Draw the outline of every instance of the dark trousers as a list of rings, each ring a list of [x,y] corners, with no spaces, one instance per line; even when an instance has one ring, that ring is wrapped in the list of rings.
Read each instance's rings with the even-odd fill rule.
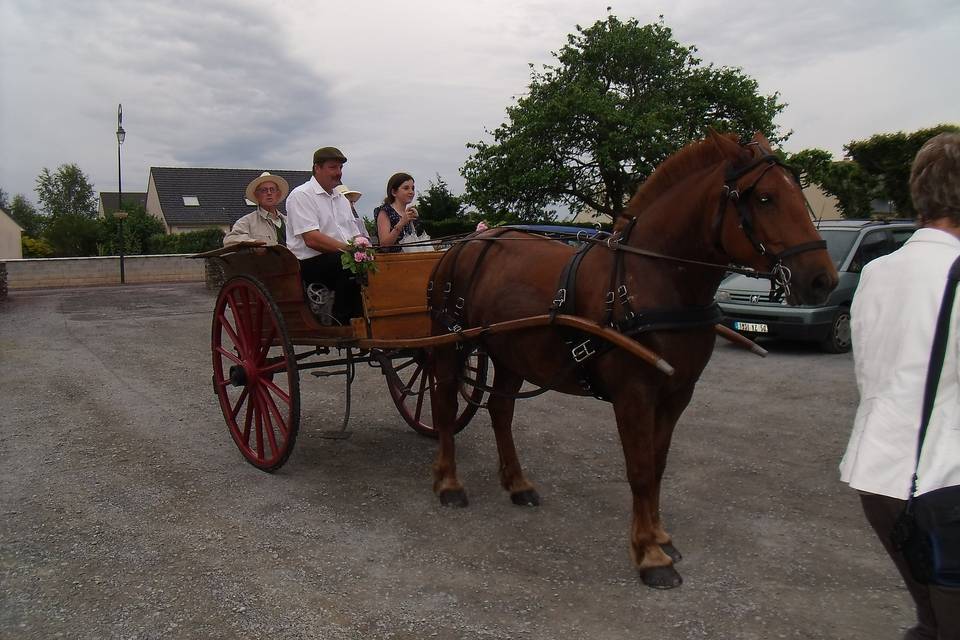
[[[918,623],[905,634],[904,640],[960,640],[960,590],[919,583],[913,579],[906,561],[902,554],[894,549],[890,540],[890,536],[897,518],[905,506],[907,501],[880,495],[860,492],[860,499],[866,518],[878,536],[884,548],[895,564],[915,604]]]
[[[322,284],[335,293],[333,309],[333,316],[342,324],[348,324],[351,317],[362,317],[362,306],[360,292],[360,288],[353,275],[342,267],[340,253],[325,253],[314,257],[300,261],[301,275],[304,286],[315,283]]]

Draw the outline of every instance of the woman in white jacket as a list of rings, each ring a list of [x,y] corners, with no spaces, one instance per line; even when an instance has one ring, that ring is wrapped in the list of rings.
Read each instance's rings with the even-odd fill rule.
[[[960,640],[960,590],[916,583],[901,553],[893,549],[890,537],[897,517],[906,504],[913,474],[924,388],[937,317],[949,269],[960,254],[960,134],[941,134],[927,142],[915,158],[909,184],[920,228],[899,250],[871,262],[863,270],[851,309],[854,361],[860,400],[850,441],[840,466],[842,480],[858,491],[866,517],[899,571],[915,603],[918,621],[905,635],[904,639]],[[925,438],[918,474],[918,494],[960,482],[960,309],[955,307],[935,406]]]

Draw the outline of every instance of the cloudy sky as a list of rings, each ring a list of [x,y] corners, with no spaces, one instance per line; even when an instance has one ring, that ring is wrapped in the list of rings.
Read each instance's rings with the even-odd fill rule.
[[[593,1],[589,0],[355,0],[348,2],[225,0],[85,0],[3,0],[0,4],[0,189],[35,200],[34,181],[41,168],[77,162],[100,191],[117,190],[116,109],[122,103],[127,136],[122,151],[124,191],[146,191],[149,166],[309,169],[313,149],[335,144],[349,157],[343,181],[365,193],[361,209],[370,212],[392,172],[412,172],[422,189],[439,173],[458,194],[464,185],[458,171],[468,154],[464,146],[502,123],[512,97],[524,93],[530,74],[528,64],[547,64],[577,23],[585,26],[605,17],[608,5],[617,16],[653,23],[661,13],[680,43],[697,46],[704,61],[743,69],[767,93],[779,92],[788,105],[777,123],[794,134],[784,146],[790,151],[819,146],[841,157],[843,144],[881,132],[908,131],[945,122],[960,123],[960,89],[955,66],[960,57],[960,1],[948,0],[761,2],[738,0]]]

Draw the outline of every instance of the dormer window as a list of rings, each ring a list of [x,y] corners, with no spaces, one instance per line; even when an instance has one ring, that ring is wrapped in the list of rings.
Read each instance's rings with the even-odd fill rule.
[[[197,196],[186,196],[185,194],[182,198],[184,206],[193,207],[199,207],[200,205],[199,200]]]

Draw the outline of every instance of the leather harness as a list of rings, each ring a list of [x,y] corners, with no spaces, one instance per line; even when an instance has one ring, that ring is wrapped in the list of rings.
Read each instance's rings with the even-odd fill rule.
[[[681,330],[715,325],[722,320],[722,313],[715,302],[708,305],[673,309],[632,309],[624,275],[624,252],[725,270],[736,271],[755,277],[768,277],[771,281],[771,294],[789,295],[791,272],[783,263],[784,258],[808,251],[826,249],[824,240],[802,243],[775,254],[756,238],[752,212],[747,205],[762,177],[775,166],[784,167],[799,182],[794,171],[772,154],[764,154],[741,168],[728,167],[713,228],[715,247],[723,253],[722,238],[723,223],[728,205],[733,203],[739,219],[739,226],[759,255],[769,257],[771,272],[765,273],[723,265],[674,257],[632,247],[628,243],[637,221],[634,217],[620,234],[602,239],[590,238],[574,253],[561,272],[556,295],[550,308],[551,317],[561,314],[576,315],[576,281],[579,268],[587,253],[602,244],[615,252],[610,284],[606,295],[604,324],[625,335],[634,336],[650,331]],[[469,298],[474,279],[470,277],[468,289],[463,296],[454,296],[452,279],[446,281],[439,309],[431,305],[435,276],[441,262],[449,259],[454,261],[448,272],[453,276],[462,247],[474,239],[487,241],[473,265],[475,273],[495,240],[508,231],[522,231],[517,229],[499,228],[481,238],[473,234],[454,245],[435,267],[427,287],[427,304],[436,319],[452,333],[461,333],[463,328],[465,301]],[[573,371],[581,388],[599,399],[610,400],[587,368],[588,361],[613,349],[612,345],[596,336],[564,327],[557,327],[570,352]],[[763,165],[761,173],[746,189],[738,190],[737,181]],[[513,397],[529,397],[550,389],[548,385],[535,391],[517,394]],[[616,318],[617,301],[622,314]],[[558,375],[566,375],[570,370],[561,370]],[[449,306],[452,297],[454,302],[452,311]]]

